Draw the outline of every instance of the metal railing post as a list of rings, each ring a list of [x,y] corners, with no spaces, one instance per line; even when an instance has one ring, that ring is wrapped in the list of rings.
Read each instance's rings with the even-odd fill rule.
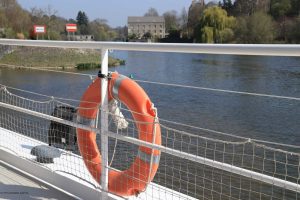
[[[101,136],[101,152],[102,158],[101,169],[101,184],[102,190],[101,197],[102,200],[106,200],[108,196],[108,192],[107,194],[108,188],[108,137],[106,133],[108,132],[108,112],[107,114],[108,108],[108,94],[107,90],[108,82],[107,78],[102,78],[101,83]],[[108,49],[102,47],[101,52],[101,73],[106,76],[108,75]]]

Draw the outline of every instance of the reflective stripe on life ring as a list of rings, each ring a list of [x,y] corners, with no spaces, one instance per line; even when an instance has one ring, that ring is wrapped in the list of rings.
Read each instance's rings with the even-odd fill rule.
[[[156,114],[152,107],[152,103],[143,89],[134,81],[125,76],[116,73],[112,73],[112,77],[108,81],[108,100],[117,99],[127,106],[127,107],[131,112],[138,130],[139,139],[151,143],[161,145],[161,133],[159,123],[154,123]],[[123,171],[109,170],[108,185],[108,191],[115,194],[125,197],[139,194],[146,189],[147,184],[152,181],[158,169],[161,151],[155,150],[143,146],[139,146],[138,153],[134,161],[129,168]],[[87,168],[96,181],[100,181],[101,173],[101,156],[96,143],[96,133],[77,128],[77,139],[80,151]],[[97,78],[88,88],[83,95],[79,107],[77,121],[82,124],[94,127],[95,125],[97,113],[101,100],[101,79]],[[155,139],[153,134],[155,127]]]

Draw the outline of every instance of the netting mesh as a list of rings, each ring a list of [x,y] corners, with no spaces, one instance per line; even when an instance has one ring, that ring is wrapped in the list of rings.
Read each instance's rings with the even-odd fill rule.
[[[281,145],[274,145],[256,142],[249,139],[239,139],[232,137],[208,137],[208,133],[190,128],[188,132],[178,130],[178,125],[160,121],[163,151],[160,158],[159,168],[153,181],[147,188],[145,192],[140,194],[137,198],[144,199],[228,199],[300,199],[299,181],[300,177],[300,158],[299,149]],[[0,130],[1,134],[0,147],[13,152],[21,157],[25,158],[44,166],[55,172],[70,176],[76,180],[99,188],[99,184],[90,174],[85,166],[78,149],[76,133],[77,113],[79,101],[30,94],[28,92],[0,86],[0,102],[20,108],[35,112],[45,117],[34,116],[30,113],[26,113],[0,105]],[[117,129],[111,114],[108,121],[109,131],[115,138],[109,137],[109,157],[109,170],[126,170],[131,166],[138,154],[139,146],[128,141],[114,139],[119,135],[131,138],[138,138],[138,124],[133,120],[130,111],[123,105],[119,103],[119,107],[129,125],[124,129]],[[38,163],[35,156],[30,154],[32,148],[39,145],[49,145],[60,150],[60,155],[54,158],[53,163]],[[218,162],[261,174],[260,178],[248,177],[243,172],[217,167]],[[52,116],[72,122],[73,126],[67,125],[53,121],[46,117]],[[195,158],[205,158],[201,162],[197,159],[193,160],[189,157],[184,157],[187,153]],[[98,132],[97,137],[97,146],[101,149],[101,142]],[[270,177],[274,179],[274,183],[269,184],[265,177]],[[283,186],[279,186],[278,180],[284,181]],[[293,186],[288,187],[286,183]],[[98,123],[98,128],[102,125]]]
[[[237,173],[233,173],[215,168],[207,165],[199,164],[173,156],[163,154],[160,165],[160,170],[157,176],[160,183],[166,185],[172,181],[174,189],[188,195],[193,196],[199,199],[295,199],[299,198],[299,194],[273,185],[264,183],[264,181],[253,180]],[[285,151],[278,148],[274,148],[248,140],[242,141],[227,141],[193,135],[184,132],[180,132],[161,125],[166,132],[163,136],[164,145],[170,148],[185,152],[216,161],[249,170],[295,183],[299,183],[299,164],[300,160],[299,153],[292,153],[292,151]],[[261,180],[265,179],[261,176]]]

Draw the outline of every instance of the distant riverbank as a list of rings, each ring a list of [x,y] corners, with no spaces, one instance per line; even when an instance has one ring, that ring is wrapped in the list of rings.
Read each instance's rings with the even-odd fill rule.
[[[1,52],[0,62],[0,66],[9,68],[20,69],[24,67],[29,68],[36,68],[59,69],[75,69],[73,68],[81,69],[85,69],[100,68],[100,57],[101,53],[100,50],[73,49],[48,48],[30,47],[13,47],[8,50]],[[125,64],[125,60],[109,57],[109,66],[112,67],[123,65]]]

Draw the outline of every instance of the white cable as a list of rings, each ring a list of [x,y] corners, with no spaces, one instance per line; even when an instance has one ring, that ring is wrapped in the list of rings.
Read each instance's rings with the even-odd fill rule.
[[[167,120],[160,118],[160,121],[164,121],[165,122],[183,126],[200,130],[217,134],[222,135],[224,135],[240,139],[250,140],[256,142],[260,143],[276,145],[280,146],[284,146],[294,148],[300,148],[300,146],[293,145],[280,143],[273,142],[260,140],[256,139],[253,139],[240,136],[228,133],[223,132],[210,129],[199,127],[194,126],[181,123]],[[196,136],[195,134],[194,136]]]
[[[246,95],[257,96],[273,98],[284,99],[300,101],[300,98],[298,97],[294,97],[275,95],[269,94],[255,93],[238,91],[221,89],[215,88],[202,87],[185,85],[169,83],[156,82],[143,80],[134,80],[137,82],[152,84],[167,86],[177,87],[193,89],[210,91],[227,93],[238,94]],[[51,72],[62,73],[74,75],[87,76],[91,78],[91,79],[97,77],[94,75],[80,73],[70,72],[54,70],[44,69],[32,67],[30,67],[18,66],[20,67],[37,70]],[[7,65],[5,64],[0,64],[1,65]]]
[[[184,85],[167,83],[157,82],[148,81],[142,80],[135,80],[135,81],[143,83],[155,84],[159,85],[168,86],[185,88],[194,89],[211,91],[218,92],[230,93],[237,94],[248,95],[266,97],[283,99],[294,100],[300,101],[300,98],[296,97],[283,96],[267,94],[255,93],[245,92],[230,90],[221,89],[213,88],[201,87]]]

